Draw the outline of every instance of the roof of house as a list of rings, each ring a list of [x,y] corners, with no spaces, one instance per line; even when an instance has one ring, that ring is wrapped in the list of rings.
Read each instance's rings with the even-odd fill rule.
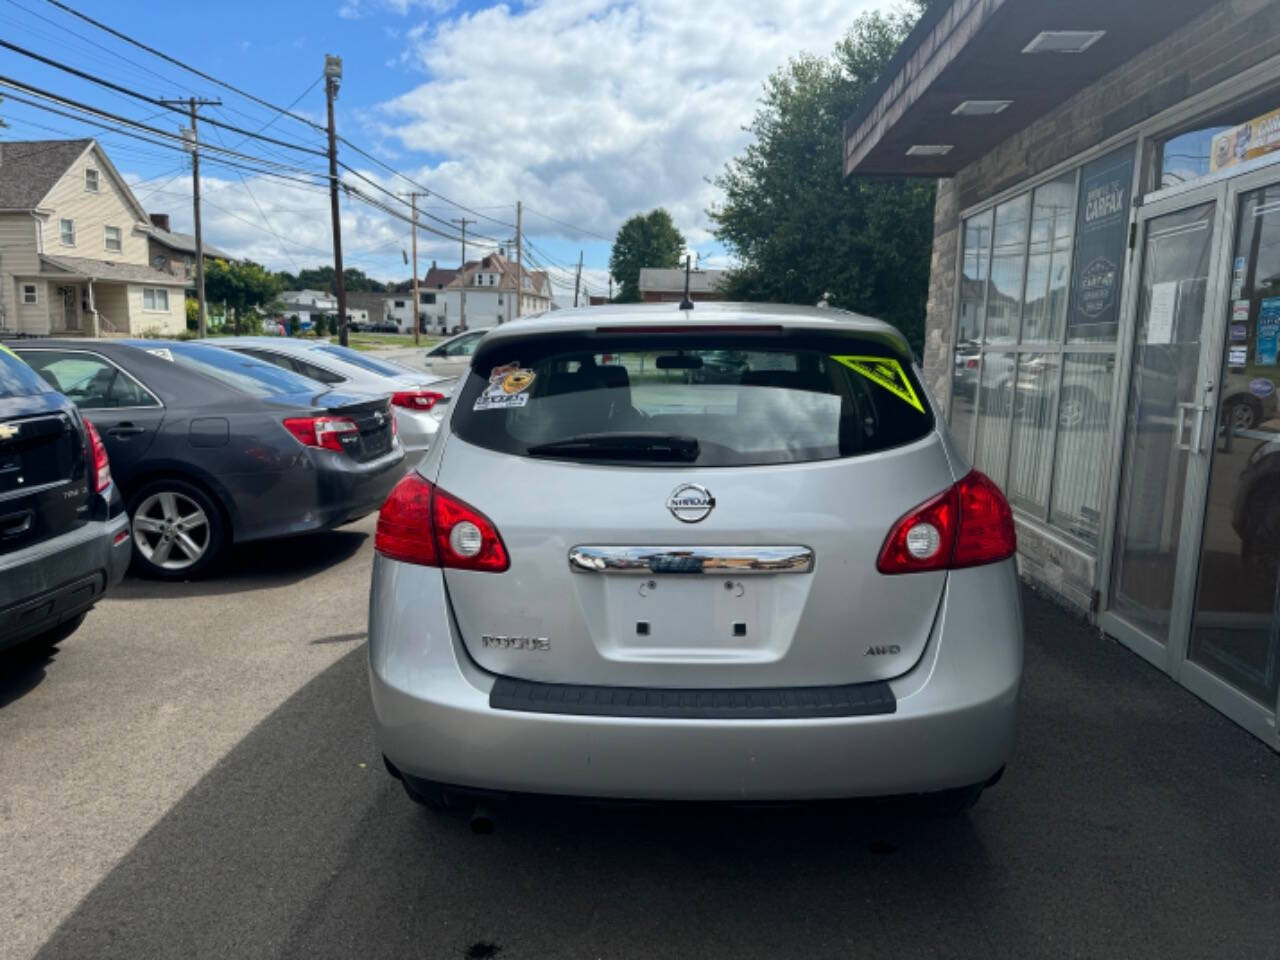
[[[194,235],[166,230],[154,226],[149,229],[150,235],[158,242],[171,249],[184,253],[194,254],[196,248]],[[233,255],[205,241],[202,246],[205,256],[228,260],[234,259]]]
[[[638,285],[641,292],[683,292],[685,288],[685,268],[641,268]],[[691,293],[710,293],[718,291],[726,281],[729,271],[722,269],[698,269],[689,271],[689,289]]]
[[[44,263],[79,276],[85,276],[95,280],[112,280],[126,282],[142,282],[165,286],[185,287],[188,283],[185,279],[145,264],[126,263],[83,257],[44,254],[40,257]]]
[[[425,276],[420,282],[420,287],[439,288],[446,286],[452,282],[457,275],[459,271],[455,269],[441,268],[433,264]]]
[[[518,286],[516,265],[500,253],[495,252],[484,257],[477,261],[467,261],[461,270],[453,272],[454,276],[446,286],[456,289],[470,288],[469,278],[476,272],[482,270],[497,270],[502,276],[499,286],[491,289],[515,290]],[[531,282],[533,295],[550,297],[551,293],[549,277],[546,271],[535,271],[525,268],[523,273]]]
[[[329,292],[309,289],[291,291],[282,291],[278,297],[286,302],[293,303],[310,302],[318,300],[336,301],[336,297]]]
[[[91,138],[72,140],[38,141],[7,141],[0,144],[0,209],[27,210],[36,208],[76,159],[82,155],[93,143]]]

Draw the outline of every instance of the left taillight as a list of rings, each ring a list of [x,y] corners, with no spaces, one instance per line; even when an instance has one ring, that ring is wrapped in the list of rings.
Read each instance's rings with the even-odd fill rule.
[[[975,469],[946,490],[905,514],[891,528],[878,557],[877,568],[882,574],[898,574],[970,567],[1003,561],[1016,553],[1016,531],[1010,506],[995,483]]]
[[[110,487],[112,481],[107,451],[97,430],[91,422],[84,420],[92,457],[93,485],[93,493],[102,493]]]
[[[390,401],[391,405],[417,411],[426,412],[432,410],[436,404],[445,398],[445,394],[435,391],[425,390],[413,390],[399,391],[392,393]]]
[[[381,508],[375,535],[375,550],[389,558],[421,565],[501,573],[509,568],[509,558],[500,534],[493,523],[480,511],[431,483],[414,471],[399,481]]]
[[[297,440],[305,445],[344,453],[344,439],[350,439],[359,436],[359,429],[354,421],[346,417],[321,416],[323,417],[305,417],[284,419],[283,425]]]

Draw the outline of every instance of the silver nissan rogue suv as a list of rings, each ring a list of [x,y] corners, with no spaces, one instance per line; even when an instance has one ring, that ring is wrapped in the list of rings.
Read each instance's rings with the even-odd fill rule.
[[[379,513],[370,605],[370,673],[377,734],[388,767],[415,800],[438,807],[467,792],[531,793],[607,798],[745,801],[925,794],[944,809],[964,809],[1001,773],[1011,750],[1022,661],[1022,630],[1012,514],[998,487],[964,461],[920,379],[902,334],[882,322],[831,309],[700,303],[691,311],[669,304],[575,309],[498,327],[483,338],[428,456],[394,490]]]

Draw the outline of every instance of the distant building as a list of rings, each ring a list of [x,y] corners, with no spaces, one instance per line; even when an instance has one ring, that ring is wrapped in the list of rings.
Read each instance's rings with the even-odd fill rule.
[[[195,264],[196,243],[194,235],[170,231],[170,219],[168,213],[150,213],[149,218],[152,226],[148,231],[148,256],[152,267],[193,283],[196,277]],[[213,258],[227,260],[235,259],[233,255],[205,241],[203,245],[203,252],[206,259]]]
[[[278,296],[285,307],[279,312],[285,320],[297,315],[302,329],[310,329],[318,317],[336,314],[337,308],[336,297],[326,291],[309,290],[285,291]]]
[[[459,271],[440,267],[434,260],[425,277],[419,279],[419,302],[417,311],[422,331],[446,332],[448,328],[444,318],[445,300],[442,292],[455,278]],[[387,317],[397,324],[401,332],[412,332],[413,307],[412,309],[413,289],[412,282],[399,285],[396,293],[386,296],[385,301]]]
[[[185,279],[152,265],[149,244],[153,223],[96,140],[9,141],[0,143],[0,330],[39,335],[99,336],[104,335],[176,334],[186,329],[184,298]]]
[[[517,266],[497,251],[478,260],[467,262],[443,287],[419,293],[434,295],[435,303],[421,305],[424,310],[431,306],[434,310],[431,329],[438,332],[448,332],[460,327],[464,320],[468,328],[492,326],[549,310],[553,304],[550,279],[546,272],[525,270],[517,283]],[[465,318],[462,312],[465,298]],[[520,304],[517,313],[517,296]]]
[[[682,268],[641,268],[638,285],[643,302],[680,302],[684,297],[686,277],[686,270]],[[695,302],[702,301],[724,300],[723,288],[729,272],[722,269],[695,269],[688,273],[690,299]]]

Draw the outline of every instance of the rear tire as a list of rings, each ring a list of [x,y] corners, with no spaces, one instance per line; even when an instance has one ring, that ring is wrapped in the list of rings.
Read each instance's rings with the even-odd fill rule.
[[[135,570],[152,578],[172,581],[196,578],[206,573],[216,565],[226,545],[226,528],[219,504],[198,485],[176,478],[165,478],[148,483],[131,497],[128,504]]]

